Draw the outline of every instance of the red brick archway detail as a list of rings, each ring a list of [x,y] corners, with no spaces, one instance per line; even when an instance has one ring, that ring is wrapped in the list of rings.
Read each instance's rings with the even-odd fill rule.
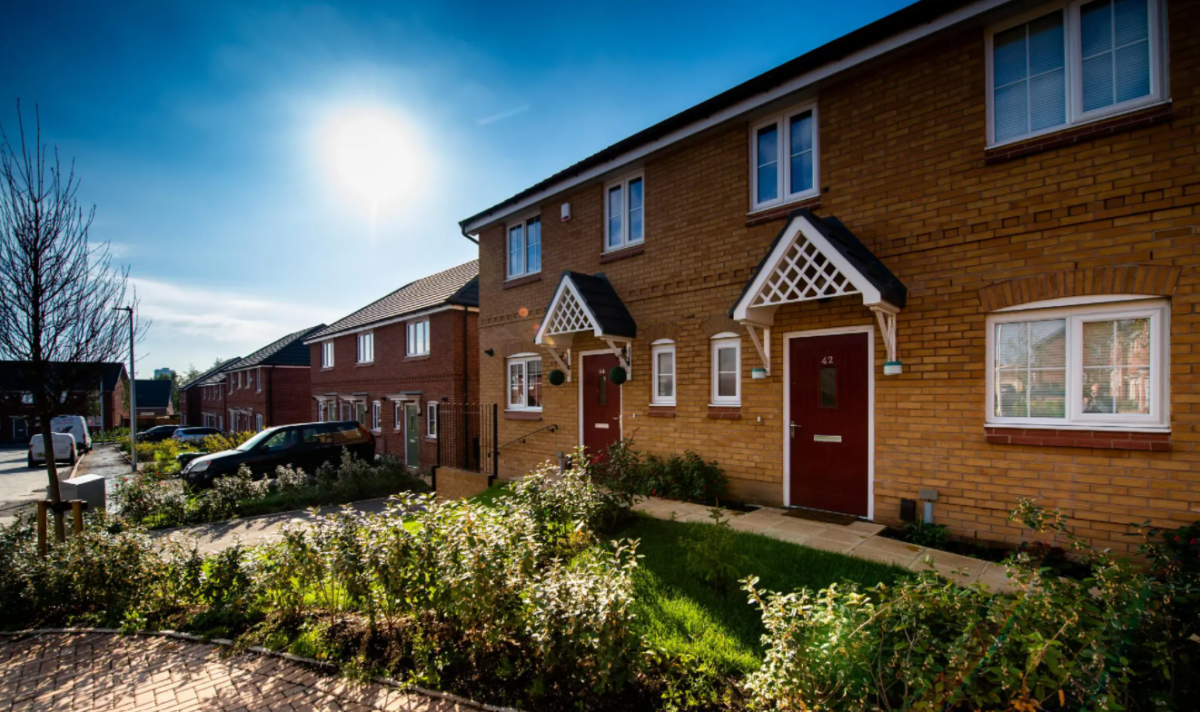
[[[1174,293],[1181,271],[1179,267],[1135,264],[1070,270],[1027,276],[996,283],[978,290],[981,311],[990,312],[1017,305],[1053,299],[1081,296],[1119,294],[1128,294],[1169,297]]]

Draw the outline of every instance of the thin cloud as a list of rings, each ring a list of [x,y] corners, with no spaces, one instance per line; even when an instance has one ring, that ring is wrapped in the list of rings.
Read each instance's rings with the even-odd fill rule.
[[[531,109],[530,104],[523,104],[523,105],[504,111],[494,115],[478,119],[477,124],[481,126],[487,125],[508,119],[528,111]]]

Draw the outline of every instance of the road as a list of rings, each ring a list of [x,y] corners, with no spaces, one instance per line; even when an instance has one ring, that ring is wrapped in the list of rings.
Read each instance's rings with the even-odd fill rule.
[[[0,449],[0,524],[8,523],[23,508],[32,506],[33,502],[46,498],[47,475],[44,468],[34,469],[27,468],[27,450],[19,446],[5,446]],[[96,474],[110,479],[130,472],[130,466],[114,446],[96,445],[91,453],[84,458],[76,474]],[[66,463],[59,463],[59,476],[64,479],[69,476],[70,468]]]

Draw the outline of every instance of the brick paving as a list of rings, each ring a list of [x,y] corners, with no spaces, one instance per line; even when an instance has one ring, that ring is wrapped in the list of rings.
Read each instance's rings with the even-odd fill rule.
[[[0,712],[31,710],[158,710],[164,712],[214,711],[231,712],[334,710],[398,710],[408,712],[475,712],[484,708],[376,684],[359,685],[300,664],[269,656],[253,654],[232,654],[218,646],[156,636],[124,636],[106,633],[48,633],[22,638],[0,637]]]

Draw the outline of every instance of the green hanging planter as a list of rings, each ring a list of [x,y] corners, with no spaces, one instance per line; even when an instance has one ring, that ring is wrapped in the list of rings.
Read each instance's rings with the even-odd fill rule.
[[[562,370],[556,369],[549,370],[548,377],[549,383],[553,386],[561,386],[565,381],[565,374]]]
[[[619,386],[626,382],[628,376],[626,369],[619,365],[612,368],[609,373],[610,382]]]

